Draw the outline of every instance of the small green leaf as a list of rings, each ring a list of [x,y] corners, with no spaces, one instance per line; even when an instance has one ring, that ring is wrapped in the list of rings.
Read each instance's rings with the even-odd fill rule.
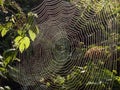
[[[5,67],[9,64],[12,59],[11,55],[10,57],[9,55],[4,61],[4,65]]]
[[[3,64],[5,67],[11,62],[15,60],[17,55],[17,51],[14,49],[9,49],[7,50],[3,53],[3,55],[4,59]]]
[[[14,39],[15,45],[17,45],[18,46],[20,42],[20,40],[24,37],[18,36]]]
[[[22,43],[19,45],[19,49],[21,53],[25,50],[25,45],[26,44]]]
[[[26,50],[29,46],[30,44],[30,39],[28,37],[24,37],[24,40],[25,48]]]
[[[8,29],[12,27],[12,23],[10,22],[9,21],[6,25],[6,29],[7,27]]]
[[[28,30],[30,31],[28,32],[30,37],[33,42],[36,37],[36,35],[32,30]]]
[[[8,31],[6,28],[3,28],[1,32],[2,37],[4,37]]]
[[[5,68],[1,67],[0,68],[0,72],[5,72],[7,70]]]
[[[19,42],[22,38],[22,36],[17,36],[14,41],[17,42]]]
[[[23,31],[22,33],[22,30],[19,30],[17,31],[19,35],[22,35]]]

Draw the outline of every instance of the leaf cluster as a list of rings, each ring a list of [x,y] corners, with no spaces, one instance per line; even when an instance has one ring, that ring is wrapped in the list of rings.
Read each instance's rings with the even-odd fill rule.
[[[18,58],[18,54],[19,52],[22,53],[29,48],[30,45],[32,41],[34,41],[36,37],[39,32],[38,26],[35,23],[34,19],[38,17],[37,16],[35,13],[32,12],[31,13],[29,8],[26,9],[28,9],[25,13],[25,10],[14,0],[0,0],[0,58],[0,77],[5,78],[7,78],[9,71],[8,69],[16,69],[12,67],[13,62],[17,61],[17,62],[21,60]],[[7,90],[9,89],[4,89]],[[28,2],[27,0],[26,2]]]

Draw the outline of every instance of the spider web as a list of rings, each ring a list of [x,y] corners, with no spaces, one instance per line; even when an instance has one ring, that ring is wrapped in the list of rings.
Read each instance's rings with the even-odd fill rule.
[[[104,90],[101,88],[96,87],[96,85],[101,85],[101,83],[105,83],[107,84],[107,88],[112,87],[113,79],[113,75],[109,76],[109,77],[105,75],[105,71],[102,70],[104,69],[115,70],[117,65],[116,64],[116,50],[117,39],[116,41],[117,35],[116,16],[112,15],[113,12],[107,0],[96,1],[96,3],[93,3],[92,0],[87,0],[90,2],[83,2],[83,0],[80,1],[74,0],[74,2],[68,2],[61,0],[44,0],[43,2],[32,10],[33,12],[38,14],[38,18],[36,19],[36,23],[37,23],[40,29],[40,33],[32,44],[31,49],[22,55],[20,55],[21,59],[21,63],[18,66],[20,71],[21,72],[17,74],[16,81],[17,81],[23,85],[27,86],[29,85],[33,85],[40,81],[41,80],[39,79],[52,77],[58,74],[62,76],[66,76],[67,74],[72,72],[72,68],[75,66],[83,67],[85,66],[90,67],[86,69],[89,73],[84,73],[81,79],[76,77],[68,83],[73,87],[70,87],[70,90],[82,90],[83,86],[85,90]],[[81,85],[75,83],[75,82],[76,78],[79,81],[81,81]],[[93,75],[93,79],[89,78],[87,78]],[[96,70],[96,66],[100,68]],[[85,88],[84,85],[84,84],[88,85]],[[107,52],[105,56],[104,53]],[[30,54],[32,51],[32,55]],[[93,85],[90,84],[95,84]],[[54,90],[54,85],[53,88]]]

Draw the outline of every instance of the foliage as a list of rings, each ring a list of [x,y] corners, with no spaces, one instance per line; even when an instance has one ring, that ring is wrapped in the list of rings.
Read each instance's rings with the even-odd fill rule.
[[[77,85],[83,90],[83,88],[85,88],[89,87],[94,86],[98,88],[100,88],[104,90],[118,90],[120,87],[120,76],[117,76],[116,73],[118,71],[114,70],[111,71],[106,68],[101,68],[98,64],[97,66],[94,62],[90,63],[90,64],[83,67],[76,66],[72,69],[73,71],[69,74],[65,76],[60,76],[59,74],[48,79],[52,79],[48,81],[45,78],[45,82],[43,79],[42,83],[46,84],[48,87],[53,89],[52,86],[54,86],[54,90],[76,90],[75,87]],[[67,0],[65,1],[70,1],[74,3],[79,9],[84,8],[91,8],[97,13],[95,14],[99,14],[99,12],[105,12],[109,13],[108,17],[111,16],[115,16],[117,19],[117,23],[120,24],[120,4],[118,0],[115,1],[111,0],[98,0],[100,1],[92,0]],[[106,45],[104,48],[105,48],[107,54],[111,54],[106,50],[114,49],[120,52],[120,47],[119,49],[120,41],[119,43],[120,38],[119,30],[117,34],[112,32],[110,35],[110,33],[106,33],[106,36],[108,36],[108,39],[107,39],[109,43],[114,42],[118,42],[119,44],[114,47],[110,47]],[[113,88],[108,87],[106,87],[110,85],[108,85],[112,80],[114,81],[113,86]],[[84,76],[86,76],[88,80],[87,82],[83,83],[82,83],[84,80],[85,79]],[[92,48],[91,47],[95,48],[96,46],[93,44],[92,44],[88,47]],[[103,8],[104,4],[107,8],[108,9],[103,10]],[[112,12],[111,14],[108,8],[111,7]],[[117,56],[118,61],[120,61],[120,55]],[[100,64],[105,64],[101,62],[100,60]],[[119,29],[120,31],[120,27],[118,27],[118,31]],[[119,64],[117,68],[119,68],[120,64]],[[95,23],[94,21],[94,25],[96,25]],[[100,3],[97,2],[101,1],[100,2]],[[109,20],[110,19],[106,20],[109,21]],[[98,77],[99,79],[99,80],[97,79]],[[96,71],[95,73],[93,72]],[[105,33],[104,31],[103,33]],[[90,54],[92,54],[91,52]],[[81,16],[82,18],[82,15]],[[91,22],[90,23],[91,25]],[[100,73],[101,72],[103,73]],[[99,81],[96,81],[97,80]]]
[[[16,60],[17,61],[19,61],[19,58],[17,58],[19,52],[23,53],[26,49],[28,49],[31,43],[31,42],[35,40],[36,36],[39,32],[39,30],[37,26],[34,22],[34,18],[37,18],[37,15],[31,12],[25,12],[23,8],[20,7],[18,3],[17,4],[15,0],[0,0],[0,32],[0,77],[5,78],[9,77],[8,76],[7,73],[9,73],[8,69],[15,69],[12,67],[12,63]],[[5,90],[9,90],[11,90],[6,88],[8,88],[6,85]],[[2,87],[1,86],[1,90],[4,90]],[[1,81],[0,81],[1,84],[3,82]],[[30,11],[29,9],[28,11]]]
[[[79,90],[82,90],[83,88],[92,87],[90,86],[95,86],[95,87],[108,90],[109,89],[111,90],[109,87],[106,86],[112,81],[110,80],[114,80],[114,84],[112,90],[118,90],[117,89],[119,88],[120,84],[120,78],[119,76],[115,76],[114,72],[116,72],[115,70],[113,71],[112,72],[107,69],[100,69],[100,67],[98,67],[98,66],[94,64],[90,64],[90,65],[83,67],[76,66],[73,68],[71,73],[66,76],[62,76],[58,75],[53,77],[52,79],[51,77],[51,81],[46,81],[48,82],[42,81],[42,83],[47,84],[45,85],[49,88],[54,85],[54,90],[76,90],[76,87],[80,86],[78,87],[82,89]],[[88,81],[87,81],[83,83],[81,82],[85,81],[85,77],[83,76],[86,76]],[[104,73],[99,73],[99,72],[103,72]],[[93,72],[96,71],[96,73]],[[99,80],[97,79],[98,77],[99,79]],[[112,76],[112,79],[111,78]]]

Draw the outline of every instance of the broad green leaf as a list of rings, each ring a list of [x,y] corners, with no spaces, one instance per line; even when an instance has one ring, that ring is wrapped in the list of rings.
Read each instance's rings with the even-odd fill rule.
[[[24,37],[24,40],[25,48],[26,50],[29,46],[30,44],[30,39],[28,37]]]
[[[36,35],[32,30],[28,30],[30,31],[28,32],[30,37],[32,41],[34,41],[36,37]]]
[[[17,36],[14,41],[17,42],[18,42],[24,37],[20,36]]]
[[[24,37],[21,41],[20,39],[19,45],[19,49],[21,53],[26,49],[29,47],[30,43],[30,39],[28,37]]]
[[[15,45],[17,45],[18,46],[20,42],[20,40],[24,37],[18,36],[14,39]]]
[[[21,53],[25,50],[25,45],[26,44],[22,43],[19,45],[19,49]]]
[[[6,28],[3,28],[1,32],[2,37],[4,37],[8,31]]]

